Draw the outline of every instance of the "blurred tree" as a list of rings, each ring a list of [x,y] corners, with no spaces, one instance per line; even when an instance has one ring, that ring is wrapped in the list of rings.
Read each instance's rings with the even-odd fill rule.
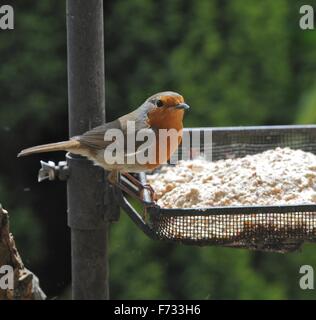
[[[46,0],[41,1],[20,1],[14,6],[15,12],[15,30],[8,32],[1,32],[1,41],[0,45],[1,55],[0,89],[2,102],[6,102],[0,110],[0,128],[12,128],[19,123],[31,119],[37,126],[27,126],[28,132],[38,128],[40,123],[45,123],[45,127],[56,125],[49,120],[63,109],[67,111],[65,103],[67,94],[66,79],[67,71],[66,67],[65,26],[65,3]],[[32,2],[32,6],[27,2]]]
[[[316,86],[313,86],[310,90],[305,93],[302,98],[298,109],[299,110],[297,122],[303,124],[316,124]]]
[[[17,152],[23,147],[54,140],[58,140],[67,135],[67,89],[65,3],[61,1],[41,0],[43,1],[11,1],[15,12],[15,29],[11,31],[0,31],[0,50],[1,54],[0,75],[0,143],[2,147],[0,161],[0,201],[13,213],[11,219],[12,230],[16,237],[17,244],[21,249],[26,265],[33,269],[41,279],[45,291],[49,292],[50,296],[59,293],[69,281],[70,274],[68,237],[66,224],[65,189],[64,184],[46,184],[44,188],[36,183],[36,177],[40,159],[46,160],[48,157],[43,156],[20,160],[15,159]]]
[[[107,2],[106,10],[108,17],[106,21],[108,85],[108,103],[112,114],[118,115],[117,106],[129,110],[140,104],[145,96],[159,90],[172,89],[182,92],[193,107],[188,119],[187,124],[205,126],[218,125],[285,124],[294,121],[293,114],[302,91],[311,80],[310,74],[315,73],[306,70],[315,70],[315,63],[310,59],[309,50],[316,42],[312,39],[301,40],[302,33],[298,26],[299,5],[285,0],[268,0],[261,3],[245,0],[226,1],[220,0],[191,2],[181,1],[151,1],[138,0],[124,3]],[[303,77],[305,81],[305,86],[297,86]]]

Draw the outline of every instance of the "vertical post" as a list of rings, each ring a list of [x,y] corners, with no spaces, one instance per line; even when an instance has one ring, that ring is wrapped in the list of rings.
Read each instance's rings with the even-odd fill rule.
[[[72,261],[72,294],[74,300],[108,299],[109,295],[108,284],[108,251],[107,246],[108,224],[106,220],[105,189],[104,171],[94,166],[86,159],[70,154],[67,158],[70,171],[70,177],[68,181],[68,224],[71,229]],[[77,135],[105,122],[104,43],[103,16],[103,0],[67,0],[67,20],[68,66],[69,116],[69,133],[71,137]]]

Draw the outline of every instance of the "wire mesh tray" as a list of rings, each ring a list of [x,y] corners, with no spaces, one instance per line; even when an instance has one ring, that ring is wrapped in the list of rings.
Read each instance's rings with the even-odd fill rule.
[[[316,242],[316,204],[306,205],[258,206],[220,207],[180,209],[167,209],[159,207],[153,200],[148,190],[139,188],[126,178],[122,176],[120,180],[121,185],[134,190],[138,194],[138,198],[142,199],[143,213],[139,214],[120,190],[116,193],[121,206],[138,226],[151,238],[194,245],[218,245],[237,248],[245,248],[255,250],[278,252],[288,252],[296,250],[306,241],[311,242]],[[195,131],[200,131],[202,136],[204,131],[212,132],[212,159],[216,160],[244,156],[261,152],[278,147],[289,147],[293,149],[299,149],[316,154],[316,126],[274,126],[272,127],[250,127],[187,129],[190,136]],[[140,174],[139,179],[142,184],[146,184],[146,174]],[[202,144],[201,151],[207,152]],[[190,150],[190,154],[194,155],[194,150]]]

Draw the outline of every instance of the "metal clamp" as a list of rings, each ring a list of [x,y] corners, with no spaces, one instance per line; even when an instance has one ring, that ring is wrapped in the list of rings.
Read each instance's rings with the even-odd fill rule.
[[[43,162],[45,161],[40,161],[41,165],[41,169],[39,170],[38,177],[38,182],[43,182],[41,181],[47,180],[52,181],[58,179],[64,181],[68,179],[69,175],[69,169],[66,161],[59,161],[57,166],[53,161]]]

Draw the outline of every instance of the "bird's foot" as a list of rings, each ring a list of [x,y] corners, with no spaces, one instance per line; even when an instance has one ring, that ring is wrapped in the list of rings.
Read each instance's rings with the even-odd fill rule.
[[[116,170],[112,170],[108,175],[108,180],[112,185],[117,186],[117,187],[131,196],[139,200],[144,203],[149,203],[153,202],[156,198],[154,189],[148,184],[143,184],[136,178],[131,174],[126,172],[122,173]],[[120,175],[124,176],[134,187],[130,187],[120,179]],[[148,194],[146,195],[143,193],[147,190],[150,196],[148,201]]]
[[[126,172],[120,174],[123,176],[135,186],[138,191],[138,193],[137,193],[133,190],[134,191],[129,190],[129,195],[132,191],[132,196],[135,197],[144,203],[147,202],[153,202],[151,201],[155,199],[155,193],[152,187],[148,184],[143,184],[136,178],[131,174]],[[149,201],[145,200],[144,193],[145,189],[150,195],[150,199]],[[119,184],[121,188],[121,184],[119,182]]]

